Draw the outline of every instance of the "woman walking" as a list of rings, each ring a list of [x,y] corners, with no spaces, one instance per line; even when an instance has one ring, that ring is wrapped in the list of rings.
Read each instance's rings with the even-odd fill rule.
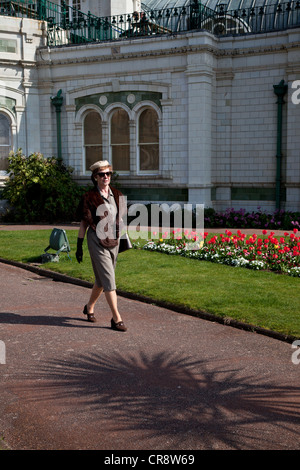
[[[89,300],[85,306],[83,312],[87,317],[88,321],[95,322],[96,320],[94,312],[95,305],[101,294],[104,293],[112,314],[111,325],[112,329],[123,332],[127,330],[118,310],[115,277],[115,269],[119,246],[120,223],[126,210],[122,193],[118,190],[110,186],[112,171],[112,167],[108,160],[95,162],[90,168],[92,172],[91,178],[95,187],[88,191],[82,198],[78,208],[78,215],[81,221],[78,235],[76,257],[79,264],[82,260],[83,254],[82,246],[86,231],[88,247],[95,276],[95,280]]]

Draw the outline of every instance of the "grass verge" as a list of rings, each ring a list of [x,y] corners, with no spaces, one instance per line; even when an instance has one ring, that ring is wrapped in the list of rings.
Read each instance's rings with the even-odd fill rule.
[[[264,271],[255,271],[244,268],[238,268],[164,254],[134,249],[121,254],[118,260],[116,272],[118,289],[152,298],[155,301],[163,301],[180,306],[209,313],[224,318],[231,319],[274,331],[282,334],[300,337],[300,279]],[[34,263],[47,247],[51,230],[30,231],[0,231],[0,257],[25,263]],[[71,247],[71,262],[65,253],[61,254],[59,263],[45,263],[42,267],[93,283],[94,278],[86,242],[84,244],[84,263],[78,264],[75,258],[77,231],[69,230],[67,234]]]

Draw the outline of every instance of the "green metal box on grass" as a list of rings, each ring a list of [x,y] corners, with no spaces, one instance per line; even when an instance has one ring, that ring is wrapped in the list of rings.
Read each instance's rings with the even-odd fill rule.
[[[50,235],[49,243],[48,247],[44,250],[45,252],[41,257],[43,262],[53,261],[55,262],[59,261],[59,252],[67,252],[69,258],[70,247],[68,239],[65,230],[56,228],[54,228]],[[55,250],[57,253],[47,253],[49,249]]]

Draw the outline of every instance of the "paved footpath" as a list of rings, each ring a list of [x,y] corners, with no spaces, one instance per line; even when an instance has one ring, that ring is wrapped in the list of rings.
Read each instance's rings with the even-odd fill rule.
[[[98,322],[94,324],[87,322],[81,312],[89,294],[89,288],[56,281],[14,266],[0,263],[1,302],[0,313],[0,346],[5,346],[5,363],[0,365],[0,436],[11,449],[21,450],[60,449],[122,451],[138,450],[191,451],[210,449],[300,449],[300,365],[292,363],[292,354],[300,358],[290,344],[286,342],[175,312],[119,296],[119,306],[129,330],[124,334],[109,329],[110,315],[105,301],[99,303],[97,311]]]

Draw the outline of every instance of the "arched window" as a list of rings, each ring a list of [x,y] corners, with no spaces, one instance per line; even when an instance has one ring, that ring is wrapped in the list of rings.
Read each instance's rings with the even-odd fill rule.
[[[114,112],[111,118],[110,136],[111,154],[113,169],[118,172],[129,172],[130,168],[130,142],[129,121],[129,117],[126,111],[121,108],[117,108]]]
[[[138,128],[138,161],[139,171],[144,172],[157,172],[159,169],[159,135],[158,116],[155,110],[151,108],[147,108],[140,114]]]
[[[0,113],[0,171],[4,171],[8,169],[8,160],[9,152],[12,150],[11,145],[11,124],[9,119],[4,113]]]
[[[84,137],[85,159],[85,168],[88,169],[91,165],[97,161],[102,159],[102,123],[101,116],[96,111],[90,111],[86,116],[84,120]]]

